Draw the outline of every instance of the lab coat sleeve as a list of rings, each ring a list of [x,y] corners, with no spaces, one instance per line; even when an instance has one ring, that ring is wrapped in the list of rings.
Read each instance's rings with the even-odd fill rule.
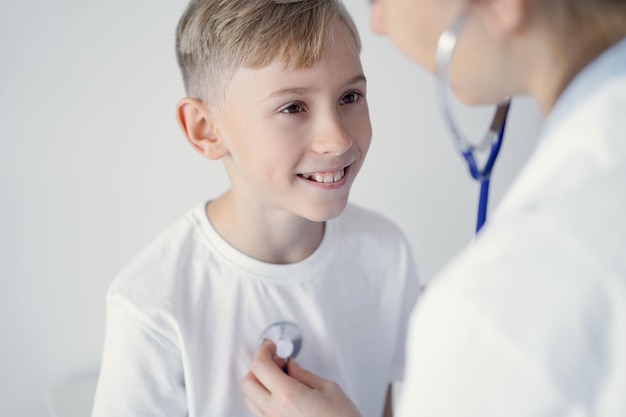
[[[109,297],[107,305],[106,331],[103,358],[92,415],[92,417],[130,416],[163,416],[174,417],[187,415],[181,355],[179,351],[170,339],[156,329],[131,305],[127,305],[121,300]]]
[[[441,417],[478,416],[484,417],[575,416],[562,395],[546,374],[515,347],[475,306],[468,303],[461,297],[436,288],[431,295],[427,289],[411,319],[408,347],[410,352],[403,391],[399,406],[399,417],[411,417],[418,416]]]

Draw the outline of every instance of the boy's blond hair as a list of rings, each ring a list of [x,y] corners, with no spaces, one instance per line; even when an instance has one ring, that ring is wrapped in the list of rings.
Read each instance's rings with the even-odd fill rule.
[[[308,68],[321,61],[327,54],[333,42],[338,23],[355,42],[355,47],[360,53],[361,43],[355,24],[340,0],[192,0],[180,20],[177,31],[176,50],[179,65],[181,69],[187,95],[200,100],[211,106],[218,107],[223,105],[225,88],[238,67],[261,68],[280,58],[284,65],[292,65],[296,68]]]

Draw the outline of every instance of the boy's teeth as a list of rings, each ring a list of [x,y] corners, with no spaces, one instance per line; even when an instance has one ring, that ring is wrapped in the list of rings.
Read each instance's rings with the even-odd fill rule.
[[[343,177],[345,173],[345,169],[343,169],[334,173],[319,173],[311,174],[306,176],[307,179],[313,180],[319,183],[332,183],[340,181]]]

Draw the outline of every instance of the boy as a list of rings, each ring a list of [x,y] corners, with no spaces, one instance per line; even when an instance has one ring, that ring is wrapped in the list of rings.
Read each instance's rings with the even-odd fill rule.
[[[107,300],[107,334],[93,416],[248,416],[239,387],[264,331],[270,324],[287,320],[300,326],[303,341],[297,361],[341,385],[364,415],[382,415],[389,384],[401,377],[406,320],[417,294],[418,284],[410,251],[402,235],[391,223],[372,213],[347,204],[349,190],[364,160],[371,138],[365,79],[359,60],[360,42],[354,23],[338,0],[193,0],[182,17],[177,32],[177,52],[188,96],[177,105],[177,119],[190,145],[210,160],[222,160],[232,185],[225,194],[192,210],[186,217],[171,227],[123,270],[109,289]]]

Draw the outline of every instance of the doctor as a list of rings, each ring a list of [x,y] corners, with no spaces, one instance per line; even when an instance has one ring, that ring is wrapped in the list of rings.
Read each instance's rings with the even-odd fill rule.
[[[388,34],[397,46],[414,61],[434,73],[436,49],[440,35],[463,13],[464,21],[449,72],[453,93],[469,104],[497,103],[505,97],[529,94],[534,97],[547,118],[536,150],[477,238],[435,277],[414,312],[410,328],[404,388],[396,415],[433,417],[470,416],[626,416],[626,0],[373,0],[371,24],[375,32]],[[341,388],[290,363],[288,376],[271,360],[274,347],[270,342],[260,348],[242,385],[250,408],[259,416],[359,416]]]

